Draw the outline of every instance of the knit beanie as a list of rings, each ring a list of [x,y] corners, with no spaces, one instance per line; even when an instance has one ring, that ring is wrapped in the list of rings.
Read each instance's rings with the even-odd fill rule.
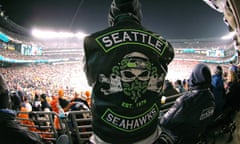
[[[109,21],[110,26],[113,26],[118,20],[120,18],[128,16],[133,18],[134,19],[138,22],[140,23],[142,18],[141,4],[140,4],[139,0],[113,0],[111,5],[108,19]]]

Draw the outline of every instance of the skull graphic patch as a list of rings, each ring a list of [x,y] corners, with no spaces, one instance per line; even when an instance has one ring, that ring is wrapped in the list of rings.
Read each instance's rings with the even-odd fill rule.
[[[106,83],[110,86],[106,89],[102,88],[101,91],[106,95],[112,94],[118,92],[122,92],[134,103],[138,102],[139,98],[148,90],[159,93],[161,91],[163,82],[166,74],[166,72],[161,65],[157,67],[152,64],[147,56],[139,52],[131,52],[133,53],[129,53],[123,57],[121,61],[117,65],[112,68],[112,73],[108,77],[103,74],[100,75],[99,82],[102,83]],[[161,73],[159,75],[158,68],[163,69]]]

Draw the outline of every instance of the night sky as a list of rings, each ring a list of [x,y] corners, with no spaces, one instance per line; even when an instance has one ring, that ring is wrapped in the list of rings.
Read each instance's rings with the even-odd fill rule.
[[[58,30],[63,29],[63,30],[80,31],[87,33],[91,33],[108,27],[107,17],[111,1],[112,0],[0,0],[0,3],[7,16],[16,23],[27,28],[50,28],[54,30]],[[146,27],[168,39],[184,39],[221,37],[229,32],[227,26],[223,21],[223,14],[214,10],[201,0],[139,0],[142,4],[143,19],[142,24]]]

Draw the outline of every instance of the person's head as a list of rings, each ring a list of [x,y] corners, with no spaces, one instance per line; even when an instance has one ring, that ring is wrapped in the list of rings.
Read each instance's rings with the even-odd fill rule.
[[[229,68],[227,75],[227,82],[237,82],[238,81],[238,77],[237,74],[234,70],[230,69]]]
[[[183,85],[181,80],[177,79],[179,80],[176,80],[174,84],[176,85],[174,86],[182,86]]]
[[[192,88],[207,88],[211,86],[211,72],[209,68],[206,64],[200,63],[201,64],[197,64],[192,71],[192,72],[188,81],[189,86],[190,90]]]
[[[46,99],[47,95],[44,93],[43,93],[40,95],[41,101],[46,101]]]
[[[219,65],[217,65],[215,70],[215,74],[218,75],[222,75],[223,74],[223,70],[221,66]]]
[[[58,94],[59,98],[63,98],[64,96],[64,90],[63,89],[59,89],[58,92]]]
[[[171,81],[167,80],[165,80],[163,85],[163,89],[172,88],[173,88],[173,85]]]
[[[74,94],[74,98],[80,98],[80,92],[79,91],[75,91]]]
[[[3,75],[0,74],[0,109],[9,108],[11,101],[8,91],[8,87],[4,78]]]
[[[140,0],[113,0],[111,5],[109,14],[108,19],[110,27],[111,26],[115,25],[119,20],[123,18],[128,17],[133,19],[139,23],[141,23],[142,16],[141,5],[139,1]]]

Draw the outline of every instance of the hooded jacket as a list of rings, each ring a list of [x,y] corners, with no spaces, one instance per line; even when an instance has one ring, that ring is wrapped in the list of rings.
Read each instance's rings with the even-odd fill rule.
[[[214,97],[210,89],[211,83],[211,74],[209,68],[204,64],[197,64],[193,70],[188,81],[190,90],[185,93],[177,99],[174,105],[165,113],[160,122],[162,126],[170,130],[177,138],[178,144],[192,144],[196,143],[199,136],[203,133],[205,129],[212,120],[215,107],[215,102]]]
[[[84,67],[88,82],[93,87],[92,96],[92,104],[91,108],[92,112],[92,124],[94,133],[103,140],[107,142],[116,144],[120,143],[123,144],[132,143],[144,139],[152,134],[156,130],[158,122],[158,117],[160,106],[160,94],[167,71],[167,67],[174,57],[174,52],[170,43],[158,35],[148,30],[141,25],[141,17],[140,4],[138,0],[113,0],[110,10],[109,19],[110,27],[87,36],[84,40],[85,63]]]

